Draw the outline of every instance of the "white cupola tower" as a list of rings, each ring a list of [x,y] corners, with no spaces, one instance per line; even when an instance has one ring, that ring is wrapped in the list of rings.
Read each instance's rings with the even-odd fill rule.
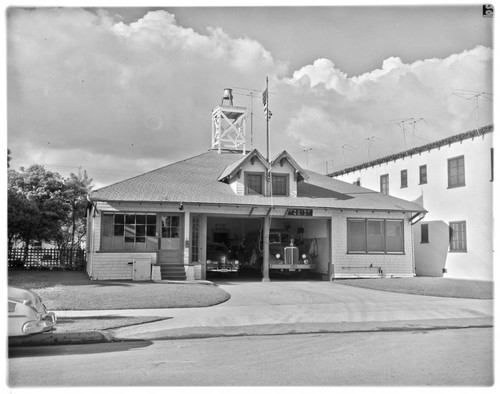
[[[222,149],[231,149],[242,150],[246,155],[246,124],[247,112],[245,107],[235,107],[233,104],[233,98],[232,89],[226,88],[224,91],[221,104],[212,111],[212,149],[218,148],[219,154]]]

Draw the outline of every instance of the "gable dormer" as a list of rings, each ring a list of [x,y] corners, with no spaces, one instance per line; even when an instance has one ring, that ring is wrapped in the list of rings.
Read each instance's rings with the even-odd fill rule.
[[[226,167],[222,174],[219,176],[218,180],[229,184],[237,196],[238,195],[260,195],[264,196],[268,195],[266,177],[270,169],[270,165],[258,150],[254,149],[240,160]]]
[[[308,175],[286,151],[283,151],[270,162],[271,170],[272,190],[273,196],[280,196],[297,197],[297,183],[308,179]]]
[[[224,182],[230,185],[236,195],[255,195],[281,197],[297,197],[297,184],[309,178],[307,174],[285,150],[269,163],[257,149],[255,149],[234,163],[226,167],[222,173],[218,178],[218,181]],[[270,177],[271,183],[267,182]]]

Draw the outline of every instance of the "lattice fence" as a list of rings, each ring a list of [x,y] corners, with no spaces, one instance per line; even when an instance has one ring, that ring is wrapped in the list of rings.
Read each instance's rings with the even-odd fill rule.
[[[27,255],[25,256],[25,248],[10,248],[8,251],[8,265],[9,269],[38,269],[61,270],[81,270],[85,269],[86,261],[85,251],[80,249],[58,249],[36,248],[30,248]]]

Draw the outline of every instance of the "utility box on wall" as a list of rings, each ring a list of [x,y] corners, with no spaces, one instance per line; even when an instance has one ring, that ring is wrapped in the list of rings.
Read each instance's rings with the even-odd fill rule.
[[[133,281],[144,281],[151,280],[151,258],[138,258],[133,260]]]

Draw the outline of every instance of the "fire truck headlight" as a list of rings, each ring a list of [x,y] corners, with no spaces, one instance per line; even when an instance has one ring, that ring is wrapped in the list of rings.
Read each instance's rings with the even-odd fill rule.
[[[281,256],[278,252],[278,254],[276,254],[276,258],[279,259],[281,258]]]
[[[306,259],[307,255],[306,257],[306,254],[302,254],[302,259]]]

